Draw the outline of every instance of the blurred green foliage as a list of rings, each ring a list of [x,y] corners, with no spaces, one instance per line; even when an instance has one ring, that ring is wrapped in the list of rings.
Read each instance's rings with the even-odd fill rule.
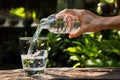
[[[114,30],[104,30],[106,31],[102,31],[94,33],[88,34],[84,34],[79,37],[73,39],[69,39],[67,35],[62,34],[56,35],[49,32],[48,36],[50,40],[49,44],[50,46],[49,56],[48,67],[59,67],[63,66],[68,67],[68,66],[77,67],[119,67],[120,65],[120,31]],[[93,3],[92,2],[88,4],[92,4],[88,6],[87,3],[85,6],[83,3],[84,1],[80,3],[87,9],[90,10],[99,15],[96,10],[98,6],[99,3],[104,3],[106,2],[110,4],[110,5],[114,4],[116,0],[91,0],[94,1]],[[107,13],[108,14],[103,14],[100,16],[110,16],[112,14],[115,14],[110,11],[110,15]],[[68,7],[69,4],[67,5],[66,3],[66,2],[69,3],[69,2],[66,1],[65,3],[66,5],[63,6],[67,7],[66,6]],[[71,8],[75,8],[75,6],[73,5],[71,6],[69,6]],[[105,6],[104,7],[105,9],[109,9]],[[85,8],[81,6],[79,9],[83,8]],[[57,1],[62,1],[64,2],[63,0],[59,0]],[[60,5],[64,4],[61,2]],[[95,2],[94,6],[93,4]],[[117,12],[118,11],[114,12],[117,13]],[[79,0],[81,1],[83,0]],[[88,1],[89,3],[89,0]],[[79,4],[79,1],[78,2]],[[71,3],[73,4],[72,2]]]
[[[67,37],[67,35],[60,35],[54,34],[50,32],[49,33],[48,35],[49,39],[49,43],[48,41],[49,45],[50,48],[49,49],[49,54],[48,59],[49,57],[48,61],[48,65],[46,66],[51,67],[58,67],[67,66],[70,64],[67,64],[67,60],[69,59],[69,55],[64,52],[63,50],[68,47],[69,47],[70,44],[71,46],[70,42],[71,42]]]
[[[114,30],[106,30],[108,31],[104,31],[88,34],[84,34],[77,38],[71,39],[70,40],[67,36],[69,35],[57,35],[50,33],[49,32],[48,36],[50,40],[49,42],[50,48],[51,48],[49,52],[49,56],[48,67],[58,67],[62,66],[83,67],[119,67],[120,65],[120,35],[120,31]]]

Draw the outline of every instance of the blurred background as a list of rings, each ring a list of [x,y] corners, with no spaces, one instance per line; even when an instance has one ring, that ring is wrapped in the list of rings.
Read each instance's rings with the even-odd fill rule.
[[[0,0],[0,69],[7,69],[22,68],[20,55],[19,48],[19,37],[27,36],[32,37],[40,20],[41,19],[47,17],[52,14],[56,13],[66,8],[86,9],[91,11],[98,15],[103,16],[114,16],[119,15],[119,11],[120,1],[118,0],[51,0],[4,0]],[[102,31],[90,34],[84,34],[81,36],[77,38],[71,39],[68,38],[68,35],[57,35],[50,32],[46,30],[43,30],[41,36],[45,36],[49,37],[49,41],[48,43],[50,48],[47,67],[119,67],[120,65],[120,31],[116,30],[112,30]]]

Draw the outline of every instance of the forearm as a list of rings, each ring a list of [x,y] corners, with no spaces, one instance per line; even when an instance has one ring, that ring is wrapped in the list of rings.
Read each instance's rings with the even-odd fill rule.
[[[112,29],[116,29],[120,30],[120,16],[116,16],[112,17],[101,17],[100,22],[102,23],[98,24],[102,26],[99,26],[99,29],[102,30]]]

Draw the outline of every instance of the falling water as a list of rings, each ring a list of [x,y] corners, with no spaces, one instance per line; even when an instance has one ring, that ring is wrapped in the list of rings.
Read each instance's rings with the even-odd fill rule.
[[[35,33],[34,34],[31,42],[28,50],[28,54],[32,54],[33,53],[34,45],[35,47],[35,42],[41,33],[43,28],[42,29],[40,25],[38,25],[38,26]]]

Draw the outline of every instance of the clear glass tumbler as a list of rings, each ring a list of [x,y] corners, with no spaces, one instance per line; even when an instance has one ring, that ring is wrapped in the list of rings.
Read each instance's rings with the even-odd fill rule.
[[[32,37],[21,37],[19,38],[20,48],[21,57],[23,69],[24,70],[26,75],[29,76],[40,76],[38,75],[43,74],[46,67],[47,61],[48,52],[47,47],[48,49],[48,43],[47,45],[48,41],[48,38],[46,37],[38,37],[35,42],[34,48],[33,49],[33,53],[31,54],[27,54],[28,52],[29,47],[32,40]]]

